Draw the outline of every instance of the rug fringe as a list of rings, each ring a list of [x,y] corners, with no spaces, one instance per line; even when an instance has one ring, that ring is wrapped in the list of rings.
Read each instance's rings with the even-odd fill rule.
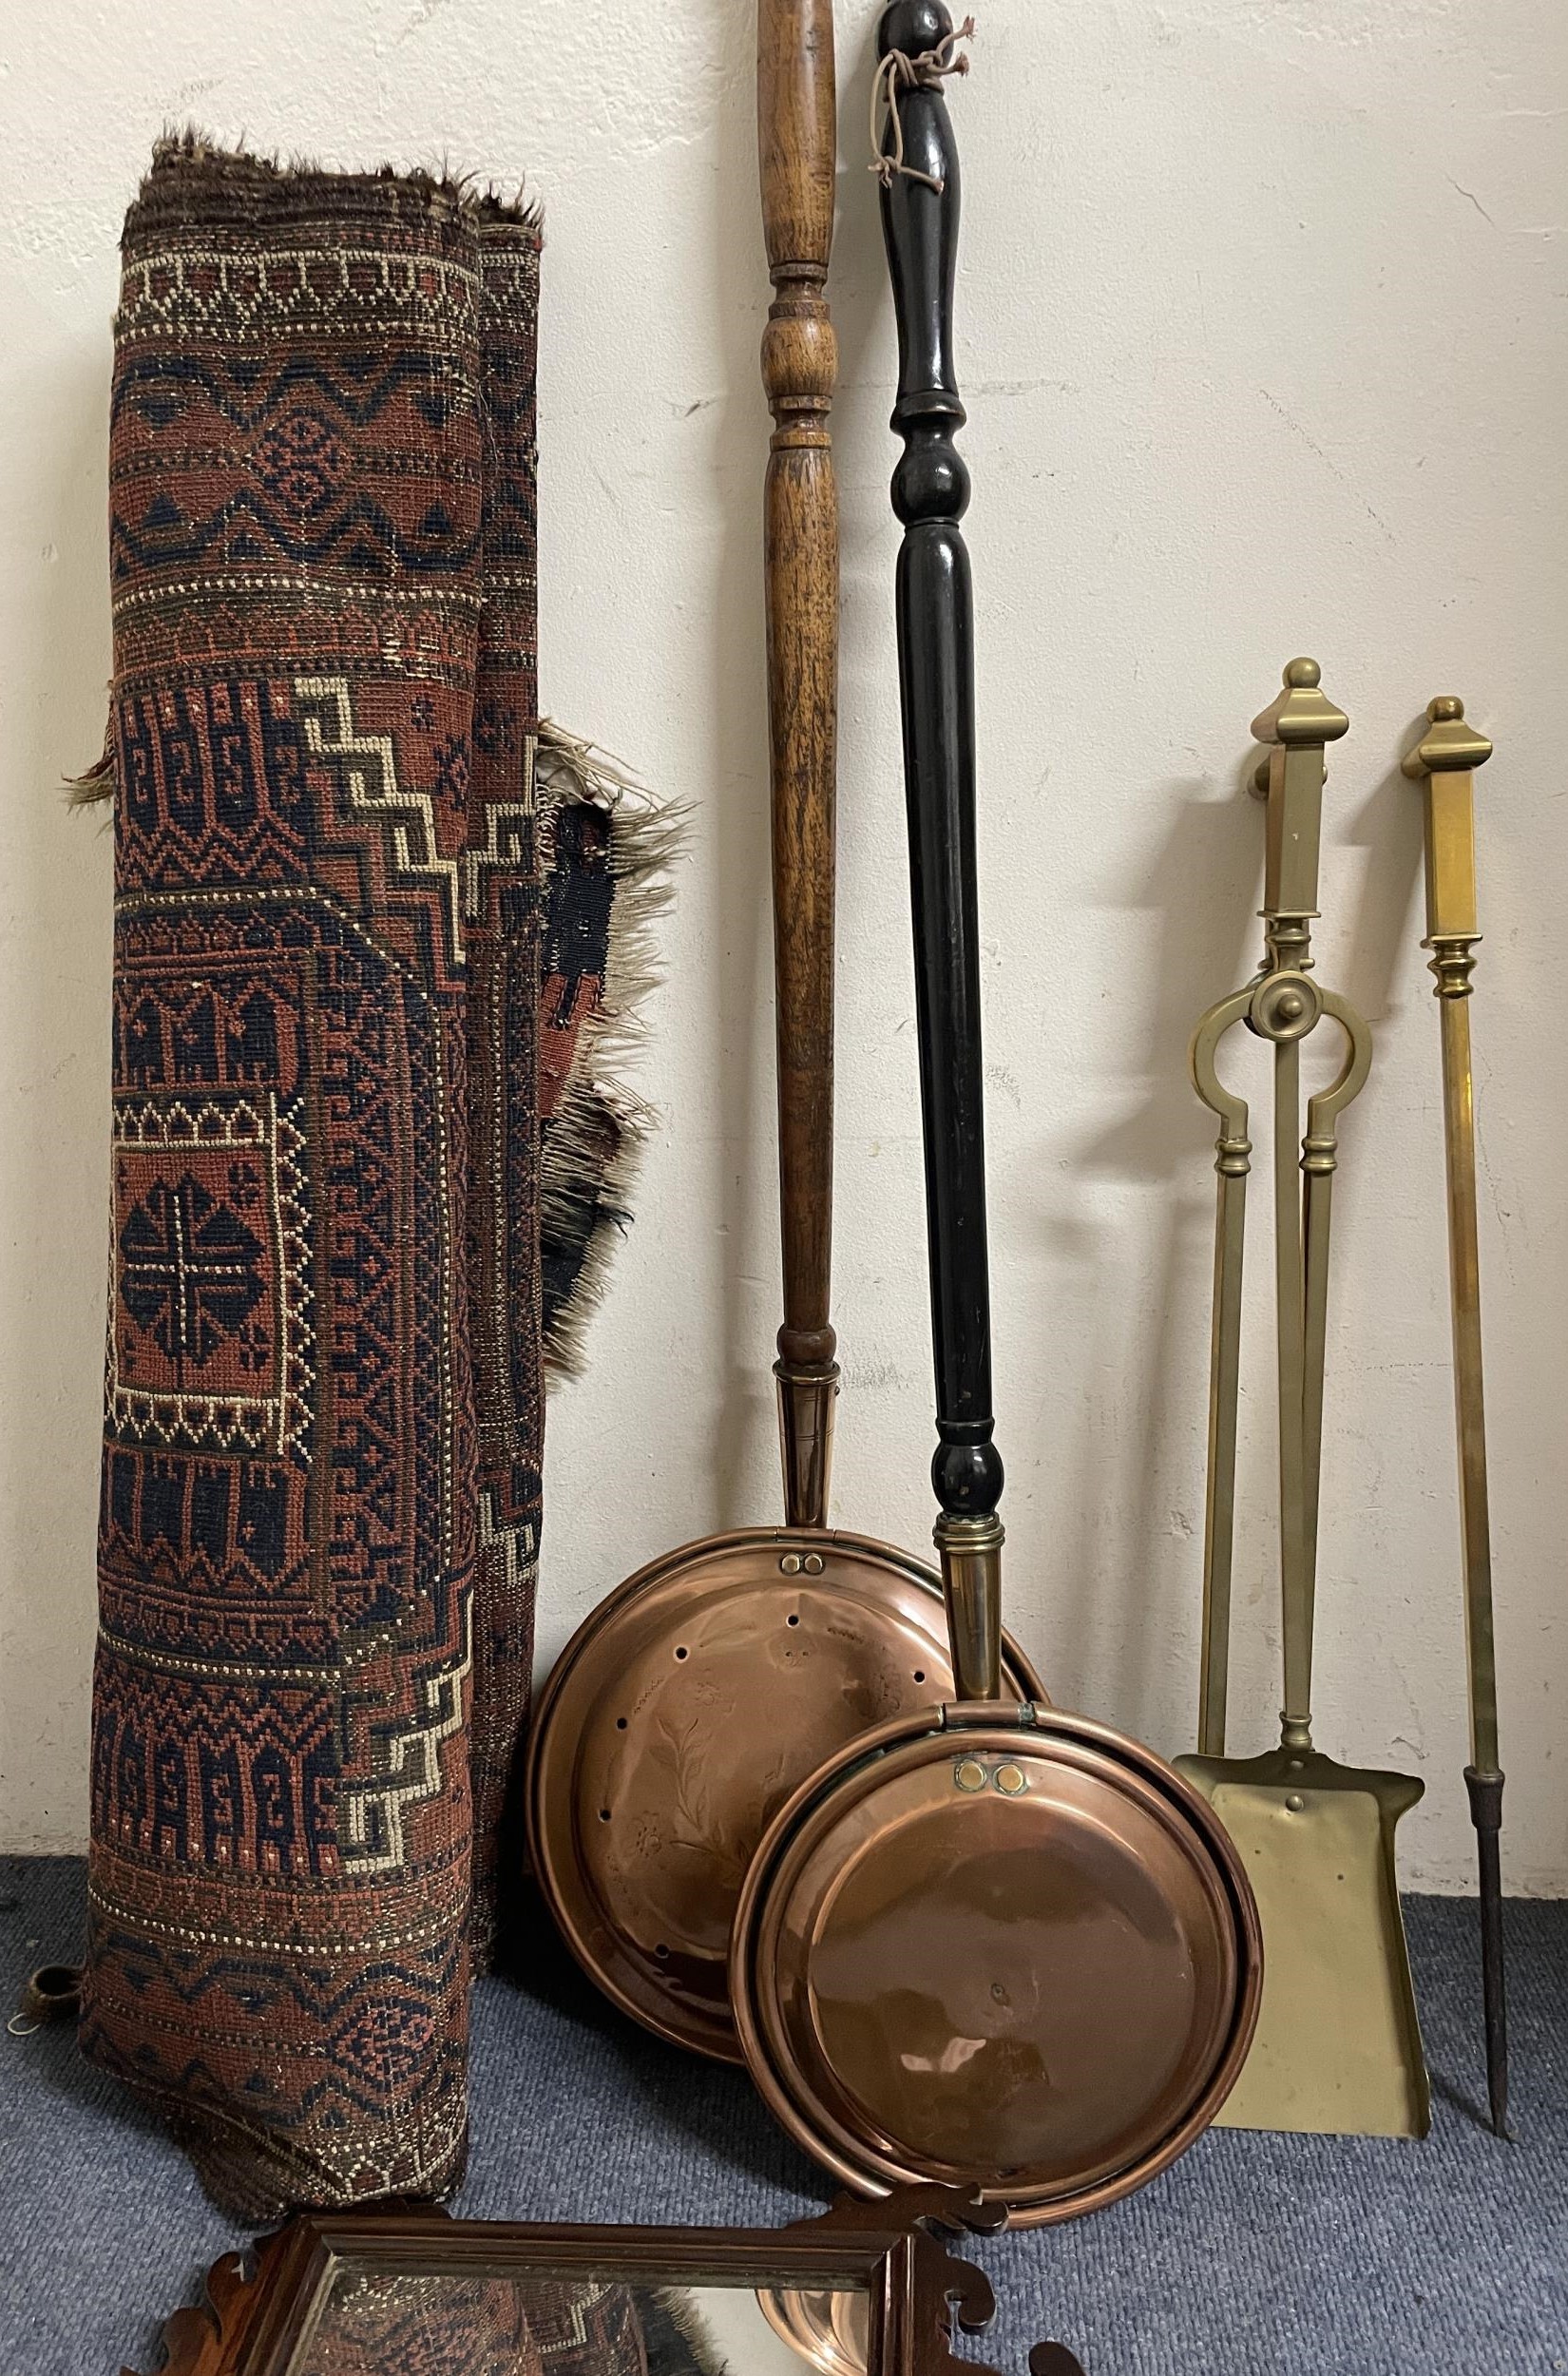
[[[242,135],[236,144],[216,138],[195,123],[168,124],[154,144],[151,165],[141,183],[135,208],[156,219],[165,200],[193,171],[241,191],[247,184],[259,196],[271,192],[292,201],[308,183],[340,193],[392,182],[438,212],[468,219],[472,224],[504,223],[519,228],[542,243],[544,215],[539,201],[526,197],[520,183],[509,190],[443,161],[439,168],[399,168],[387,162],[372,169],[332,168],[298,151],[287,156],[249,149]]]
[[[690,2347],[699,2376],[730,2376],[729,2365],[708,2325],[699,2302],[692,2292],[679,2288],[668,2287],[657,2289],[654,2298]],[[660,2376],[660,2372],[650,2366],[650,2376]]]
[[[643,1003],[664,978],[657,926],[674,900],[673,867],[683,853],[688,820],[685,806],[659,802],[622,761],[547,719],[539,727],[535,782],[543,812],[576,801],[606,812],[612,825],[610,870],[617,885],[607,971],[600,1000],[584,1019],[545,1144],[541,1180],[542,1232],[564,1243],[586,1246],[571,1291],[545,1327],[546,1375],[572,1378],[585,1367],[587,1323],[602,1298],[616,1244],[631,1221],[630,1192],[658,1112],[616,1077],[618,1068],[633,1059],[646,1038]]]
[[[73,809],[113,802],[116,787],[115,757],[111,719],[106,726],[103,753],[91,766],[77,776],[64,779],[67,805]]]
[[[630,1192],[658,1111],[617,1078],[620,1068],[633,1062],[647,1037],[642,1006],[663,979],[659,925],[674,898],[673,869],[684,852],[689,812],[683,805],[660,802],[622,761],[547,719],[539,725],[535,765],[536,792],[545,831],[551,810],[577,802],[604,812],[611,823],[610,869],[616,887],[607,970],[600,999],[584,1019],[546,1140],[541,1178],[542,1236],[584,1248],[570,1292],[546,1323],[545,1348],[547,1376],[575,1377],[585,1368],[587,1325],[603,1293],[616,1244],[631,1222]],[[65,785],[68,806],[86,809],[112,801],[117,785],[111,734],[99,759]]]

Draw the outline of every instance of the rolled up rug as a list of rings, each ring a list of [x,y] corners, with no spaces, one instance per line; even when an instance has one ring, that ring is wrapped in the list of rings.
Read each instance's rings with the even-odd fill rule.
[[[162,144],[124,226],[109,444],[114,680],[106,760],[82,795],[113,795],[116,845],[113,1198],[83,2049],[174,2119],[213,2194],[243,2214],[450,2188],[465,2156],[467,1981],[492,1936],[489,1875],[527,1689],[540,1511],[544,1349],[575,1346],[577,1305],[619,1220],[638,1111],[600,1083],[604,1037],[637,989],[670,828],[536,713],[535,351],[540,230],[533,213],[430,177],[286,170],[184,137]]]

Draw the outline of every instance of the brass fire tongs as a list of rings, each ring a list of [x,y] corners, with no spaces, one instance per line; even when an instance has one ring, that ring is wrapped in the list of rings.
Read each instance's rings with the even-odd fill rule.
[[[1504,1962],[1500,1850],[1503,1778],[1499,1754],[1480,1299],[1476,1168],[1469,1008],[1478,931],[1474,845],[1473,774],[1491,755],[1493,744],[1466,722],[1462,701],[1449,696],[1430,702],[1425,733],[1402,762],[1405,774],[1424,785],[1425,815],[1426,947],[1440,1008],[1449,1229],[1452,1320],[1469,1680],[1471,1761],[1464,1775],[1478,1845],[1484,2020],[1489,2102],[1495,2134],[1508,2136]]]
[[[1223,1121],[1215,1151],[1218,1179],[1198,1753],[1218,1758],[1225,1754],[1246,1185],[1251,1165],[1247,1102],[1221,1083],[1214,1066],[1219,1044],[1238,1022],[1274,1045],[1274,1163],[1285,1687],[1284,1745],[1310,1749],[1310,1708],[1330,1207],[1338,1116],[1366,1083],[1371,1057],[1370,1028],[1347,1002],[1311,980],[1310,926],[1315,921],[1325,747],[1348,732],[1348,719],[1321,693],[1318,664],[1303,658],[1288,664],[1282,695],[1252,726],[1255,739],[1274,747],[1257,768],[1252,789],[1268,805],[1264,961],[1252,983],[1206,1012],[1192,1041],[1191,1068],[1196,1092]],[[1300,1047],[1325,1013],[1340,1024],[1348,1044],[1347,1063],[1332,1087],[1310,1100],[1305,1137],[1300,1127]]]
[[[1299,658],[1285,669],[1283,693],[1252,728],[1269,750],[1252,787],[1268,803],[1264,962],[1252,982],[1205,1013],[1191,1044],[1191,1073],[1199,1097],[1220,1119],[1198,1756],[1176,1761],[1228,1824],[1258,1897],[1266,1958],[1258,2036],[1222,2120],[1238,2126],[1421,2135],[1428,2122],[1427,2087],[1394,1875],[1393,1825],[1423,1794],[1419,1779],[1339,1765],[1312,1747],[1310,1699],[1331,1202],[1339,1117],[1366,1083],[1372,1055],[1369,1025],[1347,1001],[1311,975],[1326,744],[1346,734],[1348,719],[1321,693],[1318,664]],[[1246,1185],[1249,1170],[1248,1103],[1220,1082],[1215,1058],[1227,1033],[1240,1024],[1272,1045],[1281,1568],[1285,1702],[1279,1749],[1245,1761],[1225,1756]],[[1300,1048],[1325,1015],[1340,1027],[1346,1050],[1337,1079],[1309,1099],[1302,1131]]]

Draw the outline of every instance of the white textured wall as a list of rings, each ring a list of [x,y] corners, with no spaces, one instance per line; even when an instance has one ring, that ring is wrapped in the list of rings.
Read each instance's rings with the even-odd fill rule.
[[[1183,1079],[1196,1010],[1251,963],[1261,814],[1239,795],[1247,721],[1306,648],[1353,731],[1335,757],[1325,820],[1322,969],[1371,1015],[1379,1040],[1373,1082],[1345,1127],[1320,1579],[1322,1743],[1429,1781],[1405,1831],[1405,1875],[1460,1887],[1469,1871],[1435,1018],[1418,946],[1419,796],[1397,776],[1412,716],[1437,689],[1466,695],[1499,755],[1480,780],[1484,909],[1477,1034],[1508,1849],[1514,1886],[1568,1889],[1563,1359],[1567,1093],[1560,949],[1567,890],[1568,43],[1555,0],[990,0],[971,76],[954,99],[966,180],[959,347],[974,492],[999,1438],[1008,1463],[1010,1614],[1059,1697],[1187,1745],[1195,1699],[1209,1253],[1210,1132]],[[769,1364],[776,1318],[757,490],[763,294],[746,0],[13,0],[0,33],[0,1845],[71,1849],[84,1837],[106,1181],[109,845],[56,791],[97,750],[108,661],[104,466],[117,225],[160,125],[193,113],[218,133],[344,163],[445,158],[505,178],[524,172],[547,203],[542,410],[544,701],[698,808],[644,1085],[664,1116],[594,1343],[594,1362],[553,1404],[542,1646],[547,1649],[625,1569],[707,1528],[776,1509]],[[871,185],[863,169],[872,0],[843,0],[837,416],[844,492],[838,1316],[848,1392],[841,1407],[837,1514],[920,1545],[927,1528],[928,1367],[889,588],[892,342]],[[1263,1746],[1276,1702],[1267,1336],[1247,1371],[1236,1746]]]

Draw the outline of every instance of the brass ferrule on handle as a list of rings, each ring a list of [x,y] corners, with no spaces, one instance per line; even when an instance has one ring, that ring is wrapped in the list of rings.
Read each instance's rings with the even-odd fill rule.
[[[995,1701],[1001,1696],[1001,1553],[1005,1535],[997,1514],[958,1518],[945,1513],[936,1523],[932,1536],[940,1557],[957,1696],[963,1701]]]
[[[793,1369],[780,1360],[773,1366],[776,1382],[786,1523],[792,1526],[821,1528],[827,1525],[831,1485],[835,1406],[839,1382],[839,1367]]]

